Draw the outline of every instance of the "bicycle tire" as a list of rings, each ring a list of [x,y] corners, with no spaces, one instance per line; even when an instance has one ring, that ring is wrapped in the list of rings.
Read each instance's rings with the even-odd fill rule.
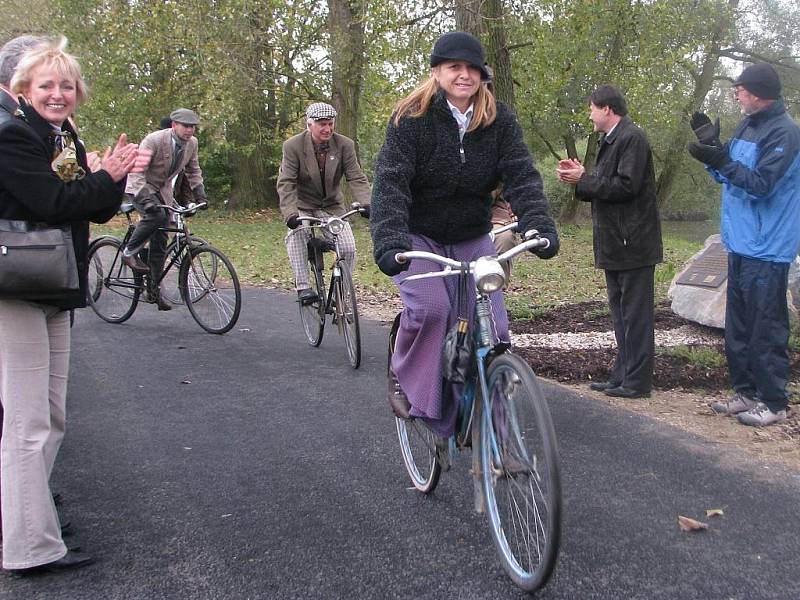
[[[494,359],[488,368],[487,379],[489,398],[485,401],[481,424],[481,466],[484,492],[492,537],[503,567],[517,586],[529,593],[545,585],[552,573],[558,557],[560,542],[562,504],[559,459],[554,427],[546,402],[531,367],[518,356],[507,353]]]
[[[321,343],[323,338],[325,321],[325,300],[326,296],[321,266],[318,268],[314,255],[318,250],[309,247],[308,271],[311,288],[317,295],[317,299],[314,303],[305,304],[298,302],[301,322],[308,344],[317,348]]]
[[[396,429],[400,446],[403,463],[414,487],[419,491],[427,495],[433,492],[437,486],[441,475],[441,466],[436,458],[435,441],[435,435],[424,425],[420,419],[403,419],[395,416]],[[399,324],[400,314],[397,314],[389,336],[387,371],[389,390],[393,389],[394,383],[390,368],[396,334]]]
[[[340,329],[345,339],[345,343],[350,364],[354,369],[358,369],[361,361],[361,346],[360,327],[356,294],[350,271],[345,262],[341,260],[339,264],[340,270],[340,277],[337,288],[337,299],[336,314],[339,321]]]
[[[118,238],[107,236],[94,241],[90,246],[87,258],[88,267],[87,298],[88,303],[100,318],[110,323],[121,323],[129,319],[135,312],[142,289],[142,278],[122,262],[121,242]]]
[[[237,273],[229,259],[220,251],[211,245],[206,244],[198,247],[190,248],[188,258],[182,262],[180,274],[180,286],[182,297],[195,321],[207,332],[217,334],[224,334],[234,326],[238,319],[241,309],[241,289]]]
[[[182,257],[178,256],[171,268],[167,269],[170,262],[177,252],[177,242],[174,237],[168,245],[165,252],[166,261],[165,259],[160,284],[160,291],[161,297],[168,301],[170,304],[179,305],[183,304],[183,298],[180,292],[180,270]],[[191,235],[189,243],[191,248],[209,243],[205,240],[197,236]]]

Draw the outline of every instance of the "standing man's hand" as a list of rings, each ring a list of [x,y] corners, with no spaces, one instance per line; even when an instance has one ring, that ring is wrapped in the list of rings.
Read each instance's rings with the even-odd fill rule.
[[[721,147],[722,144],[719,138],[720,130],[720,121],[718,116],[713,125],[710,119],[705,113],[700,112],[696,112],[691,116],[690,125],[698,140],[702,144],[712,146]]]
[[[581,178],[585,173],[585,169],[579,160],[570,158],[570,159],[559,160],[559,165],[556,170],[559,180],[570,185],[576,185]]]
[[[704,144],[697,142],[691,142],[687,147],[690,154],[697,160],[715,169],[719,169],[730,161],[727,151],[722,147]]]

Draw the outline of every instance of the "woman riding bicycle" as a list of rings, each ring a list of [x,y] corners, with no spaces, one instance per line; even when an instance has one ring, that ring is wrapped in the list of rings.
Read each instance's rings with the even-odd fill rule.
[[[450,32],[437,39],[430,58],[431,70],[427,80],[398,104],[388,125],[385,142],[377,158],[372,199],[371,229],[376,264],[399,285],[407,276],[431,270],[424,262],[397,264],[395,254],[413,249],[438,253],[462,262],[496,253],[489,235],[491,194],[501,181],[506,199],[519,219],[520,231],[535,229],[549,241],[549,246],[536,251],[541,258],[551,258],[558,252],[559,242],[540,180],[514,114],[483,85],[488,79],[484,50],[478,39],[464,32]],[[442,439],[451,436],[455,428],[456,404],[451,386],[442,387],[442,348],[446,333],[456,320],[455,282],[436,278],[417,281],[399,289],[404,306],[391,363],[400,390],[390,389],[390,400],[397,415],[419,417]],[[507,314],[500,291],[492,295],[493,316],[499,340],[509,341]],[[467,317],[473,309],[474,297],[467,297]]]

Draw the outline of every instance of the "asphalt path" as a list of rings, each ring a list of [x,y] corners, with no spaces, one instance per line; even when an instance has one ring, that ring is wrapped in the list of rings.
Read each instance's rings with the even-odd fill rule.
[[[521,598],[495,558],[485,516],[473,513],[467,456],[460,457],[430,498],[409,489],[386,400],[385,353],[387,326],[363,322],[364,361],[358,372],[349,368],[342,338],[329,328],[319,349],[305,344],[293,298],[285,293],[247,288],[240,323],[223,337],[203,333],[183,307],[164,314],[144,304],[125,325],[104,324],[88,308],[76,316],[68,406],[68,433],[53,476],[53,487],[63,495],[62,518],[72,522],[77,533],[67,540],[96,556],[97,564],[75,572],[22,578],[0,574],[0,599],[54,599],[401,598]],[[708,442],[657,422],[546,384],[560,442],[565,501],[562,552],[552,581],[536,598],[740,599],[800,599],[797,563],[800,547],[797,522],[800,475],[774,464],[760,463],[733,448]],[[706,532],[682,533],[676,525],[679,514],[709,522]],[[723,508],[722,517],[705,518],[705,509]]]

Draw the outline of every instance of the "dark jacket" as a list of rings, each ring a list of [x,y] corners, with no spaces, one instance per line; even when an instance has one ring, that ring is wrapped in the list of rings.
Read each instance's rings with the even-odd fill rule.
[[[81,290],[55,299],[40,300],[45,304],[53,305],[65,309],[83,307],[86,303],[87,265],[87,252],[89,236],[89,221],[101,223],[110,219],[118,209],[124,188],[124,180],[117,185],[106,172],[89,173],[84,150],[69,122],[64,124],[64,129],[71,132],[79,162],[88,174],[78,181],[65,183],[52,171],[51,164],[54,145],[51,125],[43,119],[29,106],[22,106],[28,123],[17,117],[0,125],[0,218],[44,222],[52,225],[71,224]]]
[[[595,267],[607,270],[628,270],[656,264],[664,260],[652,154],[649,143],[643,131],[626,116],[621,119],[611,133],[600,139],[596,165],[591,174],[587,173],[579,181],[576,187],[576,193],[581,200],[592,202],[593,240]]]
[[[18,103],[4,90],[0,89],[0,124],[13,118],[14,113],[18,107]]]
[[[504,198],[510,203],[523,231],[534,227],[543,233],[555,233],[555,224],[549,215],[540,175],[534,166],[515,116],[506,106],[498,102],[497,118],[491,125],[465,133],[462,144],[459,139],[458,126],[441,91],[427,112],[418,118],[404,117],[396,127],[393,116],[387,128],[386,139],[376,161],[371,208],[370,224],[376,261],[388,250],[411,249],[408,233],[422,234],[444,245],[473,239],[490,231],[491,193],[502,180]]]

